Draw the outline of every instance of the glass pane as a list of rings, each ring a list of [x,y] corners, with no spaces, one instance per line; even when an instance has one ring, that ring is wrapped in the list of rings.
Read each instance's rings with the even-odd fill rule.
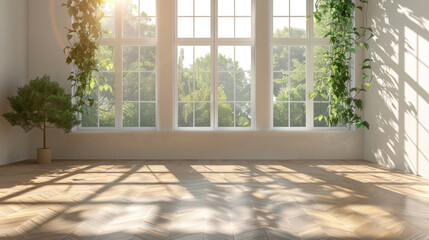
[[[288,46],[273,46],[273,70],[276,71],[288,71],[290,70],[289,65],[289,58],[290,50]]]
[[[140,0],[140,16],[156,16],[156,0]]]
[[[126,127],[138,127],[139,123],[138,124],[139,119],[138,112],[138,103],[129,103],[125,102],[123,105],[123,126]]]
[[[115,125],[115,103],[113,102],[100,102],[99,109],[99,126],[102,127],[114,127]]]
[[[210,113],[211,115],[210,103],[196,103],[195,106],[195,126],[198,127],[210,127]]]
[[[210,0],[199,0],[195,1],[195,16],[211,16],[211,4]]]
[[[315,72],[314,75],[314,91],[320,91],[320,94],[316,96],[314,100],[317,101],[328,101],[329,99],[328,91],[328,87],[326,83],[326,73],[324,72]]]
[[[232,46],[219,46],[218,49],[218,69],[221,71],[233,71],[235,70],[234,55],[234,47]]]
[[[193,69],[193,61],[194,57],[193,46],[179,46],[178,49],[178,71],[192,71]]]
[[[195,20],[195,37],[198,38],[210,38],[211,36],[211,26],[210,17],[196,17]]]
[[[273,0],[273,16],[289,16],[289,0]]]
[[[210,101],[211,97],[211,76],[210,72],[202,72],[194,74],[196,78],[195,85],[195,101]]]
[[[232,0],[218,0],[218,16],[234,16],[234,1]]]
[[[221,127],[234,127],[234,107],[232,103],[218,103],[218,126]]]
[[[304,72],[294,72],[290,74],[291,94],[290,92],[291,101],[305,101],[306,99],[306,73]]]
[[[306,126],[306,122],[305,120],[306,116],[305,109],[305,103],[290,103],[291,110],[290,115],[291,120],[290,125],[292,127],[304,127]]]
[[[235,25],[236,23],[235,30],[236,32],[235,37],[238,38],[251,38],[251,18],[249,17],[238,17],[240,18],[235,18]]]
[[[193,73],[191,72],[181,72],[179,73],[178,74],[178,81],[177,85],[178,89],[178,100],[181,101],[194,101],[194,82]]]
[[[314,37],[319,38],[324,38],[325,36],[329,31],[329,23],[328,25],[329,19],[329,15],[322,15],[321,21],[317,23],[314,19]]]
[[[178,16],[193,16],[193,0],[178,0],[177,4],[178,10]]]
[[[289,81],[288,74],[286,73],[278,72],[274,72],[273,77],[274,75],[273,88],[273,100],[276,101],[288,101],[289,99],[289,93],[288,89]]]
[[[218,20],[218,37],[221,38],[234,38],[234,18],[232,17],[219,17]]]
[[[235,15],[238,16],[251,16],[251,0],[235,0],[236,7],[235,8]]]
[[[138,73],[136,72],[129,72],[127,73],[123,73],[123,100],[126,101],[138,101],[139,88],[138,83]]]
[[[314,49],[314,71],[326,71],[327,66],[328,64],[328,60],[326,54],[325,56],[325,52],[329,49],[328,48],[327,46],[315,46]]]
[[[193,18],[187,17],[180,17],[179,16],[177,25],[178,27],[178,38],[192,38],[193,36]]]
[[[290,0],[290,15],[293,16],[306,16],[306,1],[304,0]]]
[[[288,127],[289,125],[289,120],[288,122],[289,116],[289,105],[288,103],[278,102],[279,103],[274,103],[273,110],[273,126],[276,127]]]
[[[96,102],[92,107],[86,106],[82,115],[82,124],[81,122],[82,127],[98,127],[98,107]]]
[[[291,19],[290,17],[290,29],[289,36],[292,38],[302,38],[306,36],[306,19],[305,17],[297,18],[292,17]]]
[[[291,71],[298,71],[305,72],[306,70],[306,49],[305,47],[297,46],[292,46],[290,47],[291,55]]]
[[[105,17],[108,16],[114,16],[115,14],[115,0],[106,0],[103,6],[102,7],[102,12],[103,12]]]
[[[193,103],[178,103],[178,126],[181,127],[193,127],[193,113],[194,115]]]
[[[156,37],[156,18],[154,17],[144,17],[140,18],[140,37],[145,38],[152,38]]]
[[[210,55],[211,50],[210,46],[195,46],[195,55],[194,70],[197,71],[210,71],[211,67],[211,53]]]
[[[287,17],[274,17],[273,20],[273,37],[276,38],[288,38],[289,36],[289,18]]]
[[[318,119],[315,119],[314,122],[314,126],[317,127],[328,127],[328,123],[327,123],[324,117],[326,117],[329,115],[329,103],[314,103],[314,117]],[[323,116],[325,116],[321,118],[318,117]]]
[[[140,126],[143,127],[156,127],[156,104],[154,103],[141,103],[140,106]]]
[[[99,86],[99,95],[100,101],[114,101],[115,97],[115,73],[113,72],[100,72],[99,75],[98,88]]]
[[[140,47],[140,52],[141,70],[144,71],[153,71],[155,70],[156,62],[156,47]]]
[[[251,47],[249,46],[236,46],[235,49],[235,58],[238,72],[239,71],[250,71],[251,69],[251,59],[252,61],[251,52]]]
[[[134,17],[128,18],[128,17],[123,19],[123,37],[126,38],[138,38],[139,36],[139,25],[140,25],[138,17]]]
[[[133,16],[139,16],[139,1],[137,0],[123,0],[123,15],[128,17]]]
[[[236,101],[250,101],[251,99],[251,76],[250,72],[236,72]]]
[[[236,127],[251,127],[251,104],[249,103],[237,103],[236,105],[235,103],[236,121]]]
[[[234,73],[232,72],[219,72],[218,75],[218,101],[234,101]]]
[[[102,37],[105,38],[114,38],[115,36],[115,21],[114,17],[104,17],[101,19],[102,33]]]
[[[126,71],[138,71],[139,69],[138,61],[139,57],[138,52],[139,47],[137,46],[123,46],[123,70]]]
[[[155,101],[156,99],[156,78],[155,73],[145,72],[146,73],[141,73],[140,86],[140,100],[143,101]]]
[[[100,45],[99,48],[98,55],[99,65],[98,67],[99,71],[113,71],[114,69],[114,47],[112,46],[104,45]]]

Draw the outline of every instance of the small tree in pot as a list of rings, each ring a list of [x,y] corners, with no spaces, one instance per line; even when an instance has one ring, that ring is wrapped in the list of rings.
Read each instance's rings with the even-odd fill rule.
[[[55,127],[64,130],[67,134],[72,128],[80,123],[76,113],[77,109],[72,103],[72,98],[70,94],[66,94],[63,88],[61,88],[57,82],[51,82],[49,76],[46,75],[41,78],[37,78],[30,81],[27,85],[18,88],[17,96],[7,97],[10,103],[13,111],[2,114],[12,126],[20,126],[27,132],[35,128],[43,130],[43,148],[37,150],[38,163],[49,163],[51,160],[51,149],[47,148],[46,139],[46,132],[48,128]]]

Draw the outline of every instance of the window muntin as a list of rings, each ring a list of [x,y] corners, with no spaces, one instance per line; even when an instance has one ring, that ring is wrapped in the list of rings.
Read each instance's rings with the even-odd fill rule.
[[[157,125],[156,81],[156,0],[107,0],[103,8],[104,16],[101,22],[103,31],[99,49],[99,72],[95,74],[95,83],[92,89],[91,95],[95,101],[93,106],[85,111],[82,117],[81,129],[155,129]]]
[[[253,126],[252,121],[253,108],[252,99],[253,64],[252,13],[252,0],[232,0],[227,1],[219,0],[206,1],[192,0],[177,0],[176,35],[177,56],[176,71],[176,127],[181,128],[218,129],[235,128],[233,127],[249,128]],[[210,34],[199,35],[195,32],[198,28],[196,23],[198,19],[206,17],[209,21],[208,26],[212,26],[219,31],[213,31],[209,27]],[[195,8],[196,4],[203,6]],[[214,10],[212,6],[217,6]]]

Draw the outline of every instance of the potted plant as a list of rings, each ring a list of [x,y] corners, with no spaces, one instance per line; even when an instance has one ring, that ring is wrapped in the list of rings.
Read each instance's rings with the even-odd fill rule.
[[[30,81],[27,85],[18,88],[17,95],[12,97],[7,97],[13,110],[13,111],[2,114],[12,126],[21,126],[26,133],[34,128],[42,129],[43,133],[43,148],[39,148],[37,152],[37,157],[38,163],[51,163],[51,149],[47,148],[46,139],[46,132],[48,128],[55,127],[64,130],[67,134],[72,128],[80,123],[76,113],[77,109],[72,103],[72,98],[70,94],[66,94],[63,88],[61,88],[57,82],[50,81],[50,77],[46,75],[41,78],[37,78]]]

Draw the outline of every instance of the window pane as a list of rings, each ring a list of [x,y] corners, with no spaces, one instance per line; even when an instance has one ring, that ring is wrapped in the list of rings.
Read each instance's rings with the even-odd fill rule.
[[[304,0],[290,0],[290,15],[293,16],[306,16],[306,1]]]
[[[102,101],[114,101],[115,97],[115,73],[113,72],[100,72],[99,75],[98,88],[99,86],[99,99]]]
[[[289,0],[273,0],[273,16],[289,16]]]
[[[84,127],[98,127],[98,105],[96,102],[93,106],[89,107],[90,106],[85,107],[84,111],[82,115],[82,121],[81,126]]]
[[[128,73],[123,73],[123,100],[126,101],[138,101],[138,94],[139,96],[138,85],[139,81],[137,72],[126,72]]]
[[[211,112],[210,103],[196,103],[195,106],[195,126],[198,127],[210,127],[210,116]]]
[[[234,47],[232,46],[219,46],[218,49],[218,67],[219,71],[233,71],[235,70],[234,57],[235,53],[234,52]]]
[[[288,71],[290,70],[289,61],[290,48],[287,46],[273,46],[273,70],[276,71]],[[296,52],[295,50],[294,53]]]
[[[274,72],[273,93],[273,100],[276,101],[288,101],[289,99],[289,78],[287,73],[281,72]]]
[[[235,105],[236,119],[236,127],[251,127],[251,104],[249,103],[238,103]]]
[[[234,104],[230,103],[218,103],[218,126],[221,127],[234,127]]]
[[[124,104],[123,102],[123,126],[126,127],[138,127],[139,123],[138,124],[139,119],[138,112],[138,103],[130,103],[125,102]]]
[[[327,117],[329,114],[329,103],[320,103],[316,102],[315,104],[314,102],[314,118],[319,118],[314,120],[314,126],[317,127],[328,127],[328,123],[326,121],[324,117]],[[321,119],[320,116],[323,116]]]
[[[156,0],[140,0],[140,16],[156,16]]]
[[[113,71],[114,69],[114,50],[113,46],[104,45],[100,45],[98,50],[99,70],[100,71]]]
[[[238,38],[251,38],[251,18],[249,17],[238,17],[240,18],[235,18],[235,37]]]
[[[198,38],[210,38],[211,34],[211,26],[210,17],[196,17],[195,20],[195,37]]]
[[[234,18],[232,17],[219,17],[218,20],[218,37],[221,38],[234,38]]]
[[[156,47],[142,47],[144,46],[140,47],[140,58],[141,64],[140,62],[141,70],[144,71],[153,71],[155,70],[156,60]]]
[[[193,16],[193,0],[178,0],[177,4],[178,8],[178,16]]]
[[[178,49],[178,71],[192,71],[193,69],[193,58],[194,60],[193,46],[179,46]]]
[[[128,17],[133,16],[139,16],[139,1],[137,0],[123,0],[123,15]]]
[[[155,73],[146,72],[142,72],[144,73],[141,73],[140,82],[140,101],[155,101],[156,99],[156,78]]]
[[[152,38],[156,37],[156,18],[154,17],[144,17],[140,18],[140,37],[143,38]]]
[[[198,0],[196,1],[195,2],[195,16],[210,16],[211,14],[211,1],[209,0]]]
[[[140,103],[140,127],[156,127],[156,104],[154,103]]]
[[[274,103],[273,116],[273,126],[276,127],[288,127],[289,125],[289,105],[288,103],[278,102],[276,103]]]
[[[211,67],[211,60],[210,47],[208,46],[196,46],[194,47],[195,51],[195,55],[194,70],[197,71],[210,71]]]
[[[237,69],[235,70],[242,71],[247,71],[251,70],[251,59],[252,61],[251,52],[251,47],[249,46],[236,46],[235,49],[235,56]]]
[[[193,124],[194,104],[192,103],[178,103],[178,126],[181,127],[191,127],[195,124]]]
[[[102,127],[114,127],[115,125],[115,103],[113,102],[100,102],[99,105],[99,126]]]
[[[139,56],[138,51],[139,47],[137,46],[123,46],[123,71],[138,71],[139,69]]]
[[[111,16],[110,17],[116,16],[115,15],[115,0],[106,0],[103,6],[102,7],[102,12],[103,12],[105,17]]]
[[[104,17],[101,19],[102,33],[102,37],[105,38],[114,38],[115,36],[115,18],[113,17]]]
[[[238,16],[251,16],[251,0],[235,0],[236,7],[235,8],[235,15]]]
[[[239,101],[250,101],[251,99],[251,76],[250,72],[237,72],[236,75],[236,100]]]
[[[305,101],[306,99],[306,73],[304,72],[292,72],[290,75],[290,81],[291,91],[290,95],[291,101]]]
[[[300,71],[305,72],[306,70],[306,48],[301,46],[291,46],[290,49],[291,55],[290,59],[291,71]]]
[[[289,36],[289,18],[287,17],[274,17],[273,20],[273,37],[276,38],[288,38]]]
[[[181,101],[194,101],[194,80],[193,73],[191,72],[179,72],[178,75],[178,81],[177,85],[178,89],[178,100]]]
[[[210,101],[211,95],[211,77],[210,72],[197,72],[199,73],[195,73],[196,80],[195,81],[195,101]]]
[[[305,108],[305,103],[295,103],[291,102],[290,105],[291,109],[290,116],[291,120],[290,125],[292,127],[304,127],[306,126],[306,122],[305,117],[306,117]]]
[[[291,19],[290,17],[290,29],[289,36],[292,38],[301,38],[306,36],[306,19],[305,17],[301,17],[297,18],[296,17],[292,17]]]
[[[234,101],[234,72],[219,72],[218,75],[218,101]]]
[[[193,36],[193,18],[187,17],[180,17],[179,16],[177,25],[178,27],[178,38],[192,38]]]
[[[325,54],[325,53],[328,49],[328,47],[326,46],[315,46],[314,49],[314,71],[326,71],[328,59],[329,60]]]
[[[123,37],[126,38],[138,38],[139,36],[139,25],[140,25],[139,21],[140,21],[138,17],[125,17],[123,20]]]
[[[218,0],[218,16],[234,16],[234,1],[232,0]]]

